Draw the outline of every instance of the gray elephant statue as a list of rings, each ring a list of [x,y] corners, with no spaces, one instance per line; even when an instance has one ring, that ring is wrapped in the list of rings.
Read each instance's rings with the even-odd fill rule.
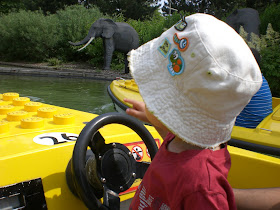
[[[129,73],[127,57],[127,54],[130,50],[135,49],[139,46],[139,38],[138,34],[133,27],[126,23],[122,22],[115,22],[110,19],[104,19],[102,18],[97,20],[92,24],[90,29],[86,37],[82,40],[78,42],[74,43],[70,41],[68,42],[75,46],[85,45],[77,51],[79,51],[83,49],[89,45],[95,38],[101,37],[103,40],[103,45],[105,49],[104,59],[104,63],[103,70],[109,70],[111,63],[114,50],[124,53],[125,69],[125,73]]]
[[[248,34],[247,40],[251,40],[251,33],[253,33],[259,36],[260,35],[259,30],[260,20],[258,11],[254,9],[250,8],[245,8],[241,9],[237,9],[231,14],[227,17],[226,22],[229,25],[236,31],[239,33],[240,27],[241,26],[243,26],[244,29]]]

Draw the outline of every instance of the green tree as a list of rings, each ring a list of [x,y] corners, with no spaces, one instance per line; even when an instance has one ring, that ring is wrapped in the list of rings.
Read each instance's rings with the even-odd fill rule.
[[[257,10],[261,13],[262,12],[266,9],[266,7],[274,3],[279,3],[279,0],[246,0],[246,5],[245,7],[253,8]]]
[[[147,1],[139,0],[112,0],[108,1],[100,0],[92,0],[92,4],[97,6],[102,12],[107,14],[110,15],[117,15],[121,13],[125,18],[126,19],[132,19],[139,20],[137,19],[143,20],[147,18],[151,18],[155,10],[159,7],[155,4],[159,1],[157,0],[145,0]]]
[[[78,0],[47,0],[49,1],[41,0],[12,0],[14,1],[6,0],[1,0],[0,3],[0,14],[6,14],[10,12],[15,12],[21,10],[19,9],[34,11],[38,10],[42,10],[44,14],[51,13],[57,13],[55,12],[61,9],[64,9],[65,6],[71,5],[78,4]]]
[[[271,3],[279,1],[280,0],[237,0],[233,1],[215,0],[168,0],[168,2],[164,4],[164,6],[162,9],[164,15],[169,15],[167,14],[173,13],[176,11],[174,10],[170,10],[169,7],[176,9],[179,13],[180,11],[192,13],[198,13],[196,12],[211,14],[221,19],[226,16],[230,13],[235,9],[238,8],[244,8],[248,7],[253,8],[259,11],[259,12],[263,11],[263,9]]]
[[[205,13],[214,15],[219,18],[223,17],[224,15],[225,14],[232,10],[234,6],[238,7],[244,5],[243,2],[246,0],[237,0],[233,2],[230,1],[230,2],[222,0],[169,0],[169,2],[164,4],[164,6],[162,9],[164,15],[169,15],[167,14],[173,13],[176,11],[174,10],[170,11],[170,6],[175,9],[179,12],[181,11],[191,13]]]
[[[270,22],[272,26],[275,31],[280,32],[280,24],[279,20],[280,8],[280,3],[276,4],[274,3],[265,8],[265,9],[263,13],[261,13],[260,17],[261,21],[260,30],[261,34],[265,34],[268,25]]]
[[[64,9],[65,6],[77,4],[79,2],[76,0],[47,0],[49,1],[41,0],[23,0],[25,7],[28,10],[34,11],[39,10],[39,9],[43,11],[44,14],[51,13],[53,13],[52,14],[61,9]]]
[[[24,5],[22,1],[18,0],[12,0],[14,1],[6,0],[1,0],[0,3],[0,15],[2,14],[6,14],[12,11],[18,11],[19,9],[23,9],[24,7]]]

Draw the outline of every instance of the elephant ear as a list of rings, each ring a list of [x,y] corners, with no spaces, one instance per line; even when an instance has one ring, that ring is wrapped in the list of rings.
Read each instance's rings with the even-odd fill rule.
[[[103,30],[101,36],[105,38],[111,38],[115,32],[117,28],[117,24],[113,21],[110,19],[104,19]]]

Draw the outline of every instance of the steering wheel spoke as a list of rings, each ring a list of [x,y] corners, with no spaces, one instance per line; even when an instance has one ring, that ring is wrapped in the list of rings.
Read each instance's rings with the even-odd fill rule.
[[[149,162],[138,162],[134,163],[136,164],[136,179],[143,179],[144,175],[148,168],[150,164]]]
[[[110,189],[105,185],[104,184],[104,189],[103,204],[111,210],[119,210],[120,208],[120,199],[118,193],[115,192]]]
[[[105,140],[102,135],[101,135],[99,131],[97,131],[93,137],[89,144],[89,146],[94,154],[96,154],[96,155],[100,153],[105,146],[106,144],[105,145]]]

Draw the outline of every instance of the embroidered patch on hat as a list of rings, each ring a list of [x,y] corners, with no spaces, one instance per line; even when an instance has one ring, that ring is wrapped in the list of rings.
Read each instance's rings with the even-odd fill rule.
[[[179,21],[174,25],[175,29],[179,31],[183,31],[187,26],[187,22],[183,21],[185,20],[181,20]]]
[[[171,47],[171,44],[167,38],[165,38],[165,39],[161,45],[159,46],[158,50],[162,53],[164,57],[166,57]]]
[[[188,39],[184,37],[180,39],[181,38],[179,38],[177,33],[175,33],[173,37],[173,40],[174,42],[178,47],[180,51],[185,51],[188,47],[189,43]]]
[[[179,50],[177,49],[173,49],[171,53],[170,52],[168,59],[169,57],[169,62],[170,62],[167,67],[168,69],[168,70],[172,76],[179,75],[183,72],[184,68],[184,62],[183,58],[182,58]]]

